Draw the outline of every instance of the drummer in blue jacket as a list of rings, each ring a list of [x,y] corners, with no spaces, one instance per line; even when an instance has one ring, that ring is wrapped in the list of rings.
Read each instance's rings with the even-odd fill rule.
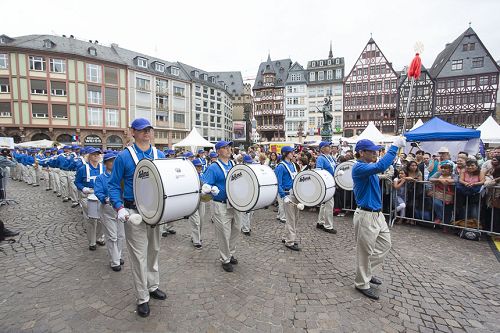
[[[100,203],[100,220],[102,224],[106,238],[106,245],[110,262],[110,265],[113,271],[117,272],[121,270],[121,266],[124,262],[122,258],[122,250],[125,237],[124,228],[124,224],[118,221],[117,220],[115,211],[111,205],[109,197],[108,186],[108,182],[111,176],[114,162],[117,154],[109,152],[104,155],[103,160],[105,167],[105,172],[96,177],[95,182],[94,192]]]
[[[298,209],[297,207],[298,201],[293,193],[293,181],[297,173],[296,167],[292,160],[294,148],[293,147],[287,146],[283,146],[281,150],[282,160],[277,166],[274,171],[278,181],[278,196],[282,199],[286,217],[284,242],[286,247],[294,251],[301,251],[296,240],[296,227],[298,216]]]
[[[189,220],[191,224],[191,239],[193,246],[197,249],[202,249],[202,241],[201,237],[202,223],[206,210],[206,202],[203,201],[207,194],[202,194],[202,199],[197,210],[190,217],[189,215]],[[198,159],[192,160],[192,162],[196,169],[198,173],[201,183],[202,181],[203,174],[202,171],[202,165]]]
[[[102,246],[105,243],[96,239],[101,237],[102,233],[101,224],[99,223],[97,218],[90,218],[88,215],[88,196],[94,193],[95,178],[104,172],[104,168],[100,161],[101,150],[90,146],[87,151],[89,155],[89,160],[87,164],[79,168],[76,174],[75,180],[74,182],[77,188],[81,193],[80,205],[82,206],[83,213],[88,222],[87,229],[87,236],[89,244],[89,250],[93,251],[96,250],[96,243]]]
[[[205,172],[208,167],[208,163],[206,157],[206,151],[203,149],[199,149],[197,153],[197,159],[201,164],[202,168],[202,172]]]
[[[321,205],[319,212],[318,219],[316,226],[319,229],[332,234],[336,234],[337,232],[334,228],[333,220],[334,198],[333,196],[331,199]],[[326,141],[322,141],[319,145],[319,147],[321,154],[316,161],[316,168],[325,170],[333,176],[336,165],[334,160],[331,154],[331,142]]]
[[[142,222],[137,225],[127,222],[131,214],[138,214],[135,202],[133,188],[134,174],[137,163],[143,159],[150,159],[165,158],[164,154],[150,144],[153,137],[153,127],[147,119],[137,118],[131,123],[131,133],[135,140],[134,144],[118,154],[115,160],[111,177],[108,183],[108,188],[110,200],[121,222],[125,222],[126,243],[128,248],[137,300],[137,312],[142,318],[150,315],[149,303],[150,297],[161,300],[166,299],[167,295],[159,289],[159,267],[160,231],[158,227],[153,228]]]

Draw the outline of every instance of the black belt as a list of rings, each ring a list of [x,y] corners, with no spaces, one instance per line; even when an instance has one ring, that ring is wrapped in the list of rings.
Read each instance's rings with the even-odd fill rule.
[[[213,201],[221,203],[227,204],[227,200],[216,200],[214,199]]]
[[[362,207],[357,207],[360,209],[364,211],[372,212],[376,212],[377,213],[381,212],[381,209],[376,210],[368,208]]]
[[[128,209],[132,209],[137,210],[137,208],[135,202],[133,201],[124,200],[124,207]]]

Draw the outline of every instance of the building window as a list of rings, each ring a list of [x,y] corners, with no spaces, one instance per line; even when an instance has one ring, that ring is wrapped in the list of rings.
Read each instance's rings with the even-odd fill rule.
[[[102,96],[101,87],[95,86],[88,86],[87,99],[87,103],[90,104],[98,104],[98,105],[102,104]]]
[[[482,76],[480,77],[479,78],[479,85],[488,85],[488,76]]]
[[[46,62],[45,61],[44,57],[36,56],[29,56],[29,58],[30,70],[37,71],[45,71]]]
[[[12,116],[11,109],[11,104],[10,102],[4,103],[6,102],[2,102],[1,104],[0,102],[0,117],[10,117]]]
[[[168,80],[156,79],[156,91],[157,93],[166,94],[168,93]]]
[[[35,118],[48,118],[48,105],[46,104],[39,104],[36,103],[32,104],[32,117]]]
[[[310,78],[309,76],[310,81],[315,81],[315,72],[310,72]]]
[[[93,47],[89,47],[88,50],[89,55],[93,56],[97,56],[97,50]]]
[[[141,57],[137,58],[137,63],[138,67],[145,68],[149,67],[148,66],[148,64],[147,59],[143,58],[139,58]]]
[[[180,123],[184,124],[185,122],[185,114],[181,113],[174,113],[174,122],[176,123]]]
[[[50,59],[50,71],[54,73],[65,73],[66,71],[66,64],[65,60],[61,59]]]
[[[175,76],[179,76],[180,72],[179,68],[175,67],[171,67],[171,74]]]
[[[119,117],[118,110],[116,109],[106,109],[106,127],[118,127],[119,125]]]
[[[54,96],[66,96],[67,92],[66,91],[66,82],[56,81],[51,81],[51,95]]]
[[[496,75],[492,75],[491,78],[491,83],[492,85],[497,83],[497,77]]]
[[[327,73],[327,80],[332,80],[333,78],[333,70],[328,70]]]
[[[463,44],[463,51],[471,51],[475,50],[475,43],[465,43],[467,44]]]
[[[103,119],[102,108],[90,107],[88,107],[88,125],[91,126],[102,126]]]
[[[67,105],[63,104],[53,104],[52,107],[52,118],[57,119],[66,119],[68,118],[67,113]]]
[[[480,68],[484,66],[484,57],[474,57],[472,60],[472,68]]]
[[[149,91],[150,89],[150,81],[151,80],[147,79],[136,77],[136,89],[141,90]]]
[[[0,54],[0,69],[7,69],[8,67],[8,59],[7,54]]]
[[[320,81],[324,80],[324,71],[319,71],[318,74],[318,81]]]
[[[119,105],[118,90],[117,88],[105,87],[105,104],[111,106],[117,106]]]
[[[101,67],[100,65],[92,64],[87,64],[87,81],[97,83],[101,83],[101,79],[102,75],[101,71]]]
[[[159,72],[164,72],[165,69],[165,65],[162,63],[156,62],[155,65],[155,70]]]
[[[30,80],[31,93],[37,95],[47,95],[47,82],[44,80]]]
[[[311,64],[311,67],[315,67],[316,66],[316,62],[314,60]]]
[[[335,79],[341,79],[342,77],[342,69],[336,69],[335,74]]]
[[[176,96],[183,97],[186,95],[184,95],[185,93],[185,89],[181,87],[175,86],[173,87],[174,91],[174,95]]]
[[[163,111],[168,110],[168,97],[166,96],[156,96],[156,108],[157,110],[161,110]]]
[[[0,93],[8,93],[10,92],[10,88],[9,79],[7,78],[0,78]]]
[[[116,68],[104,66],[105,83],[108,84],[117,85],[118,83],[118,69]]]
[[[451,69],[452,71],[457,70],[462,70],[463,68],[463,60],[461,59],[459,60],[452,60],[452,65]]]

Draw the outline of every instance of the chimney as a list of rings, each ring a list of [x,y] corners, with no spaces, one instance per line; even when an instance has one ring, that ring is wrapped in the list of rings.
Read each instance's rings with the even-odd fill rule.
[[[89,43],[92,43],[92,40],[89,40]]]
[[[66,38],[66,35],[63,34],[62,37]]]
[[[68,38],[74,39],[74,35],[70,35],[70,37]]]
[[[118,46],[118,44],[114,43],[112,43],[111,46],[113,48],[117,48]]]
[[[96,44],[98,44],[98,41],[96,40],[93,42]]]

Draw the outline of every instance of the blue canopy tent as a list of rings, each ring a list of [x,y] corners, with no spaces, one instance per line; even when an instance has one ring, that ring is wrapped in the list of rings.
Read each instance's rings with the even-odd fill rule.
[[[451,157],[455,158],[459,151],[464,151],[473,155],[477,154],[479,150],[480,136],[481,132],[478,130],[464,128],[444,121],[437,117],[433,117],[433,118],[414,130],[409,131],[405,133],[405,136],[408,141],[417,142],[420,144],[421,149],[432,154],[436,153],[441,147],[447,147],[450,151]]]

